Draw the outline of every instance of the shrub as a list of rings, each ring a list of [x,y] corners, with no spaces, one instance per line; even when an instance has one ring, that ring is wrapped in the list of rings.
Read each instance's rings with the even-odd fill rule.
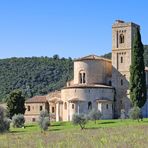
[[[95,121],[96,124],[96,120],[99,120],[100,119],[102,115],[100,111],[98,110],[92,109],[89,113],[88,117],[90,118],[88,119]]]
[[[121,109],[121,112],[120,119],[122,119],[122,120],[127,118],[127,117],[126,113],[124,109]]]
[[[138,106],[134,106],[129,112],[129,116],[131,119],[136,120],[136,118],[139,122],[140,114],[141,114],[140,109]]]
[[[13,127],[17,128],[21,128],[24,127],[25,119],[23,114],[17,114],[19,115],[15,115],[12,117],[12,121]]]
[[[10,125],[10,120],[4,116],[4,111],[3,107],[0,107],[0,133],[5,133],[3,132],[9,131]]]
[[[88,120],[87,121],[87,116],[83,114],[79,114],[78,116],[78,114],[74,114],[72,120],[73,124],[76,125],[80,125],[81,129],[84,129],[86,124]]]
[[[49,113],[47,111],[43,111],[40,113],[39,120],[39,125],[41,129],[41,130],[45,131],[48,130],[49,124],[50,126],[50,122]]]

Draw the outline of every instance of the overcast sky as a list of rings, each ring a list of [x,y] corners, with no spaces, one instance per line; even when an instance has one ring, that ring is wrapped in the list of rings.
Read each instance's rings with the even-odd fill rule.
[[[16,57],[47,56],[52,56],[57,53],[61,57],[69,57],[76,58],[87,55],[92,54],[101,55],[106,53],[111,52],[111,27],[115,20],[118,19],[124,20],[128,22],[134,22],[140,25],[141,27],[142,40],[144,44],[148,44],[148,1],[146,0],[80,0],[1,0],[0,3],[0,58]]]

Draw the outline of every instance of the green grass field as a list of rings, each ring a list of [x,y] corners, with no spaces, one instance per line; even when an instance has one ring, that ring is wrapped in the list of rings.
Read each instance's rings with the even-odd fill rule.
[[[16,129],[12,128],[10,129],[10,133],[5,133],[7,134],[0,135],[0,148],[16,148],[52,148],[88,148],[98,148],[105,147],[112,148],[117,147],[122,148],[147,148],[148,146],[148,119],[144,119],[144,121],[139,121],[141,122],[129,120],[120,121],[122,120],[105,120],[97,121],[97,124],[91,121],[89,121],[84,130],[81,130],[79,126],[75,126],[70,122],[57,122],[51,123],[51,126],[50,126],[48,131],[44,133],[40,133],[42,132],[37,124],[28,124],[25,129],[20,128]]]

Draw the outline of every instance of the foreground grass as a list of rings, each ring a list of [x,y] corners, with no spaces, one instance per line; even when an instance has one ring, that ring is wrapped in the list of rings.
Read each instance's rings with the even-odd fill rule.
[[[74,126],[69,122],[62,122],[54,123],[50,126],[48,131],[44,133],[41,133],[39,128],[38,125],[34,124],[26,125],[26,129],[17,129],[11,128],[11,132],[0,136],[0,147],[11,147],[13,148],[18,147],[20,148],[25,147],[29,148],[30,147],[34,148],[47,147],[64,148],[68,147],[76,148],[83,147],[87,148],[102,147],[111,147],[130,148],[135,147],[139,148],[144,147],[148,147],[148,119],[145,119],[145,120],[141,122],[129,120],[123,120],[125,121],[117,120],[105,120],[97,121],[97,125],[93,122],[89,122],[86,126],[86,130],[80,130],[80,126]]]

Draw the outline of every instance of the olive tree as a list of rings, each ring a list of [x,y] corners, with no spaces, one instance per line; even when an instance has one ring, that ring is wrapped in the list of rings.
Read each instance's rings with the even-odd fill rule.
[[[10,125],[10,119],[6,118],[4,115],[4,108],[0,106],[0,133],[3,133],[9,131]]]
[[[38,122],[40,127],[42,131],[44,131],[48,130],[49,124],[50,126],[50,118],[49,114],[47,110],[43,111],[40,113],[40,114]]]
[[[15,115],[12,117],[12,121],[13,127],[18,128],[24,127],[25,119],[23,114],[17,114],[19,115]]]
[[[96,124],[96,120],[99,120],[100,119],[102,115],[100,111],[95,109],[92,109],[89,113],[88,115],[89,119],[95,121],[95,125]]]
[[[83,130],[84,129],[86,124],[88,120],[87,121],[87,116],[83,114],[74,114],[72,120],[73,124],[76,125],[80,125],[81,129]]]
[[[134,120],[138,120],[138,122],[141,115],[141,112],[139,107],[138,106],[134,106],[134,107],[130,109],[129,113],[129,117]]]

